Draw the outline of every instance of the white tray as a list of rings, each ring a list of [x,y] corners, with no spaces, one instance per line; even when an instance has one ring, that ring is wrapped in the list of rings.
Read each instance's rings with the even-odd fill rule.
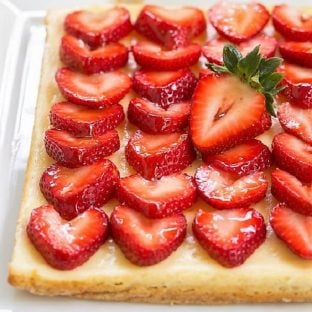
[[[129,312],[158,311],[184,312],[189,311],[223,312],[272,311],[283,311],[288,312],[297,309],[301,312],[312,311],[312,304],[280,304],[213,306],[183,306],[151,305],[77,300],[65,298],[51,298],[34,296],[26,292],[17,290],[10,286],[7,282],[7,267],[11,257],[14,240],[15,227],[19,208],[20,198],[30,143],[37,92],[45,37],[45,31],[42,21],[47,9],[65,6],[71,7],[93,3],[95,1],[71,0],[17,0],[9,2],[8,0],[0,0],[0,94],[0,233],[0,312],[9,311],[20,312],[37,311],[54,312],[61,308],[66,308],[70,311],[109,311],[113,309],[118,312],[125,311]],[[207,1],[195,0],[182,2],[194,5],[207,5]],[[311,4],[311,0],[303,0],[294,2],[298,5]],[[148,1],[162,5],[166,4],[167,0],[159,1]],[[179,0],[171,0],[169,4],[182,4]],[[101,0],[102,4],[109,1]],[[290,3],[295,1],[282,1]],[[271,1],[262,1],[268,3]]]

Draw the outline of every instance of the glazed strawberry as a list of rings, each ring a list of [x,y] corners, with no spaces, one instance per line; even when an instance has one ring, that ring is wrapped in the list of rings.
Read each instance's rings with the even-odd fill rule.
[[[86,136],[100,136],[110,130],[114,129],[124,120],[125,116],[122,105],[116,104],[103,109],[91,109],[81,105],[73,104],[69,102],[60,102],[53,105],[50,112],[50,122],[55,128],[63,130],[75,136],[81,137]]]
[[[143,131],[147,133],[156,134],[164,134],[177,132],[181,132],[188,125],[190,113],[191,106],[191,102],[184,102],[170,105],[167,110],[162,107],[145,99],[135,98],[130,101],[128,108],[128,117],[129,121],[135,125]]]
[[[126,158],[129,164],[136,170],[146,179],[160,178],[182,170],[192,163],[196,156],[196,154],[193,148],[188,134],[178,133],[158,135],[151,135],[138,130],[137,130],[134,135],[130,138],[125,150]]]
[[[272,152],[275,162],[279,168],[287,171],[298,178],[300,180],[304,182],[311,183],[312,181],[312,146],[302,141],[296,137],[286,133],[280,133],[274,137],[272,144]]]
[[[220,154],[211,156],[201,155],[204,162],[213,166],[221,170],[241,176],[247,175],[258,171],[262,171],[271,166],[271,155],[270,151],[267,146],[260,141],[255,139],[251,140],[236,146]]]
[[[120,7],[116,7],[105,11],[96,13],[88,11],[76,11],[67,15],[65,19],[64,26],[65,30],[70,34],[85,41],[89,45],[92,47],[98,47],[99,45],[106,44],[110,42],[116,42],[123,37],[129,34],[132,29],[129,12],[125,9]]]
[[[116,130],[109,131],[98,137],[93,137],[77,138],[62,130],[50,129],[45,132],[45,137],[44,141],[47,154],[64,166],[73,168],[93,163],[104,158],[105,157],[110,155],[119,149],[120,143],[118,134]]]
[[[312,17],[304,13],[306,12],[300,12],[297,8],[293,6],[289,6],[285,4],[275,6],[272,12],[272,18],[273,24],[275,28],[281,35],[290,40],[299,41],[312,41]]]
[[[99,248],[105,241],[108,235],[108,219],[104,211],[97,209],[89,209],[69,222],[62,219],[52,205],[43,205],[33,210],[27,228],[27,233],[30,240],[49,265],[60,270],[71,270],[81,265],[89,259]]]
[[[300,181],[294,176],[287,172],[279,169],[275,169],[272,173],[272,193],[278,200],[286,203],[288,207],[297,212],[306,215],[312,216],[312,184],[305,184]]]
[[[226,267],[234,267],[243,264],[252,253],[265,241],[266,233],[266,228],[264,220],[260,213],[253,209],[243,208],[224,211],[216,211],[210,212],[200,209],[197,213],[193,222],[193,232],[199,243],[208,253],[208,254],[222,265]]]
[[[67,68],[62,68],[57,71],[55,79],[61,92],[66,99],[72,103],[84,105],[95,108],[110,106],[119,102],[128,92],[131,86],[131,80],[125,73],[119,72],[98,73],[90,75],[86,75],[81,73],[75,72]]]
[[[172,71],[187,67],[195,64],[198,60],[201,54],[201,47],[197,44],[192,44],[172,50],[166,50],[163,46],[153,43],[145,41],[142,41],[133,46],[132,50],[136,62],[143,67],[153,70],[164,71]]]
[[[226,1],[220,1],[209,10],[209,17],[210,21],[219,34],[223,36],[232,42],[239,43],[250,39],[258,34],[262,30],[269,20],[270,15],[266,8],[262,4],[254,2],[246,3],[245,4]]]
[[[187,45],[193,37],[197,36],[205,31],[206,27],[206,23],[204,15],[201,10],[191,7],[182,7],[178,9],[166,9],[159,6],[151,5],[145,5],[134,25],[136,31],[151,40],[164,45],[170,49]]]
[[[190,125],[192,139],[196,147],[202,152],[208,154],[215,154],[223,151],[238,144],[246,141],[262,133],[271,126],[271,119],[267,114],[265,108],[265,100],[264,96],[240,81],[237,77],[226,75],[220,76],[212,75],[200,79],[193,96]]]
[[[278,117],[281,124],[285,132],[296,136],[307,143],[312,145],[312,109],[303,109],[286,102],[278,107]]]
[[[117,190],[117,196],[120,202],[142,213],[149,218],[162,218],[181,213],[186,209],[192,206],[196,199],[196,187],[192,177],[186,174],[180,173],[162,177],[162,179],[150,181],[145,179],[139,174],[121,178]]]
[[[284,41],[279,43],[279,50],[282,57],[289,62],[297,64],[303,66],[312,68],[312,42],[310,41],[304,42],[288,41]]]
[[[43,174],[40,181],[40,188],[46,199],[50,202],[63,218],[68,219],[74,218],[79,214],[91,207],[100,207],[110,199],[112,198],[119,179],[119,173],[115,165],[108,160],[102,160],[94,164],[78,168],[72,169],[64,167],[58,164],[53,164],[46,169]]]
[[[276,205],[271,212],[270,222],[277,236],[287,245],[290,250],[299,256],[305,259],[312,259],[312,244],[311,240],[312,234],[312,217],[305,216],[298,213],[288,208],[286,204],[282,203]]]
[[[208,204],[218,209],[232,209],[242,207],[246,207],[263,199],[265,196],[268,186],[268,182],[263,172],[257,172],[241,177],[240,177],[218,169],[210,165],[203,165],[197,169],[195,175],[195,180],[199,194]]]
[[[133,263],[140,266],[146,266],[155,264],[167,258],[181,245],[185,238],[187,225],[186,220],[183,214],[176,215],[152,221],[144,216],[144,215],[126,206],[122,205],[116,207],[113,211],[110,218],[111,229],[113,238],[124,254],[127,259]]]
[[[139,70],[134,73],[133,82],[133,89],[142,97],[144,97],[151,101],[159,104],[164,108],[168,107],[172,104],[188,100],[192,97],[193,92],[197,82],[197,79],[189,69],[185,68],[177,71],[160,72],[145,70]]]
[[[125,66],[128,60],[128,49],[124,45],[117,43],[111,43],[93,50],[86,44],[81,40],[73,36],[69,35],[64,35],[61,42],[60,51],[60,58],[63,63],[72,69],[76,69],[83,72],[88,74],[97,73],[103,71],[111,71],[119,68]]]

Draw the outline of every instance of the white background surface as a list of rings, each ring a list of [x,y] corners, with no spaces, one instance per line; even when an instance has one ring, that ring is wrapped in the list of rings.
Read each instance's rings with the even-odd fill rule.
[[[56,298],[37,297],[22,291],[16,290],[7,283],[7,266],[11,256],[14,239],[14,235],[24,174],[28,155],[39,76],[44,39],[44,28],[41,23],[46,9],[62,7],[72,7],[80,5],[105,3],[110,1],[68,0],[13,0],[9,2],[5,0],[0,0],[0,131],[0,312],[12,311],[17,312],[39,311],[54,312],[65,307],[69,311],[112,311],[142,312],[147,310],[151,312],[168,311],[173,312],[200,311],[217,312],[278,311],[282,309],[286,312],[297,309],[301,312],[312,311],[312,304],[245,305],[225,306],[166,306],[120,303],[113,303]],[[284,2],[299,5],[312,5],[312,0],[303,0],[299,1],[282,1]],[[192,0],[182,2],[194,5],[206,5],[208,1]],[[146,1],[162,5],[169,4],[167,0],[161,1]],[[180,0],[171,0],[170,4],[182,4]],[[268,4],[272,1],[261,1]],[[209,1],[210,5],[216,1]]]

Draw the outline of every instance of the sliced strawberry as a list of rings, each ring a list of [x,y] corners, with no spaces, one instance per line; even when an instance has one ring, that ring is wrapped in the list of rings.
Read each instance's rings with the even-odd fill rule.
[[[304,184],[300,181],[294,176],[287,172],[279,169],[275,169],[272,173],[272,193],[278,200],[286,203],[288,207],[297,212],[306,215],[312,216],[312,184]]]
[[[281,124],[285,132],[289,133],[296,136],[307,143],[312,145],[312,109],[303,109],[286,102],[278,107],[278,117]]]
[[[103,109],[91,109],[81,105],[73,104],[69,102],[60,102],[53,105],[50,112],[50,121],[53,126],[57,128],[68,132],[75,136],[81,137],[84,136],[98,136],[102,135],[108,131],[114,129],[124,120],[125,116],[122,105],[116,104]]]
[[[91,50],[90,47],[81,40],[73,36],[69,35],[64,35],[61,42],[60,49],[60,58],[63,63],[73,69],[76,69],[88,74],[97,73],[103,71],[111,71],[119,68],[125,66],[128,60],[128,49],[124,45],[117,43],[111,43],[107,45],[98,48],[94,50]]]
[[[158,180],[151,181],[144,179],[141,175],[137,174],[131,176],[125,177],[121,179],[117,189],[117,196],[120,202],[142,213],[149,218],[161,218],[170,216],[176,214],[181,213],[186,209],[192,206],[196,199],[196,187],[193,178],[186,174],[174,174],[169,176],[165,176]]]
[[[284,4],[275,6],[272,12],[272,18],[273,24],[275,28],[281,35],[290,40],[299,41],[312,41],[312,17],[304,13],[299,11],[298,8]]]
[[[258,202],[264,198],[268,187],[268,182],[263,172],[256,172],[239,178],[235,175],[229,173],[218,169],[210,165],[203,165],[196,170],[195,179],[199,194],[208,204],[218,209],[232,209],[242,207],[248,207],[250,204]]]
[[[240,81],[237,77],[226,75],[220,76],[214,75],[211,75],[201,78],[193,95],[190,125],[192,139],[195,145],[201,152],[209,154],[215,154],[223,151],[238,144],[246,141],[262,133],[271,126],[271,120],[267,115],[265,108],[265,99],[263,95],[257,92],[246,84]]]
[[[120,148],[120,143],[118,134],[116,130],[109,131],[100,136],[96,137],[77,138],[62,130],[50,129],[45,132],[45,137],[44,141],[47,153],[51,157],[64,166],[73,168],[93,163],[104,158],[105,157],[110,155]]]
[[[159,6],[151,5],[145,5],[143,8],[134,25],[136,31],[149,39],[161,44],[163,44],[170,49],[187,45],[191,40],[193,38],[204,32],[206,28],[206,23],[204,15],[202,11],[193,7],[184,7],[172,9],[166,9]]]
[[[209,156],[203,155],[203,160],[204,162],[224,171],[242,176],[250,174],[258,171],[262,171],[271,166],[271,154],[269,148],[260,141],[255,139],[251,140],[236,146],[220,154],[216,155]]]
[[[71,219],[91,207],[100,207],[110,199],[112,198],[119,179],[119,173],[115,165],[110,160],[102,160],[94,164],[74,169],[70,169],[57,164],[53,164],[46,169],[43,174],[40,181],[40,187],[42,192],[45,197],[55,208],[64,219]]]
[[[254,2],[244,3],[240,3],[225,1],[220,1],[209,10],[209,17],[210,21],[216,30],[224,37],[233,42],[238,43],[246,41],[255,36],[262,30],[269,20],[270,15],[266,8],[262,4]]]
[[[130,122],[131,122],[143,131],[147,133],[156,134],[165,134],[170,133],[179,132],[183,131],[188,124],[191,107],[191,103],[187,102],[183,102],[178,104],[173,104],[166,109],[162,108],[162,107],[147,100],[138,98],[135,98],[130,101],[128,108],[128,118]]]
[[[146,179],[160,178],[182,170],[192,163],[196,156],[196,154],[193,148],[188,134],[178,133],[158,135],[153,135],[147,134],[139,130],[138,129],[130,139],[125,150],[126,158],[129,164],[132,166]]]
[[[116,42],[123,37],[129,34],[132,29],[129,12],[125,8],[115,7],[102,12],[79,11],[76,11],[67,15],[65,19],[64,26],[65,30],[70,34],[81,39],[91,46],[96,47],[105,43],[112,42]]]
[[[298,213],[288,208],[286,204],[280,203],[273,208],[271,212],[270,222],[277,236],[287,245],[290,250],[302,258],[312,260],[312,217],[305,216]]]
[[[119,72],[98,73],[90,75],[87,75],[75,72],[67,68],[62,68],[57,71],[55,79],[61,92],[66,99],[72,103],[84,105],[96,108],[110,106],[119,102],[128,92],[131,86],[131,80],[125,73]]]
[[[188,100],[192,97],[193,92],[197,82],[195,75],[188,69],[184,68],[177,71],[160,72],[144,70],[139,70],[134,73],[133,82],[133,89],[142,97],[144,97],[151,101],[160,105],[164,108],[166,108],[172,104]]]
[[[286,133],[280,133],[274,137],[272,144],[272,153],[277,166],[284,170],[285,170],[297,177],[300,180],[304,182],[311,183],[312,181],[312,146],[302,141],[296,137]]]
[[[127,259],[133,263],[140,266],[146,266],[155,264],[169,257],[182,243],[186,235],[187,223],[183,214],[176,215],[156,220],[150,220],[140,213],[123,205],[116,207],[112,213],[110,219],[111,228],[114,241],[115,241],[122,251]]]
[[[133,54],[135,59],[137,63],[143,67],[148,68],[152,70],[165,71],[172,71],[187,67],[195,64],[198,60],[201,54],[201,47],[197,44],[190,44],[184,47],[180,47],[176,49],[172,50],[168,50],[160,45],[146,41],[142,41],[133,46]]]
[[[288,41],[284,41],[279,43],[279,51],[283,58],[289,62],[301,65],[307,67],[312,67],[312,41],[302,42]]]
[[[200,244],[209,254],[213,258],[225,267],[234,267],[243,264],[250,255],[265,241],[266,233],[266,228],[264,220],[261,214],[254,209],[242,208],[223,211],[216,211],[210,212],[200,209],[197,213],[193,222],[193,232]]]
[[[199,79],[203,78],[207,76],[212,76],[210,75],[214,76],[216,74],[213,71],[207,68],[201,68],[199,72]]]
[[[73,220],[69,222],[62,219],[52,205],[43,205],[33,210],[27,228],[27,234],[32,243],[48,264],[57,269],[62,270],[71,270],[81,265],[89,259],[99,248],[105,241],[108,235],[108,219],[104,211],[97,209],[90,209],[78,216]]]

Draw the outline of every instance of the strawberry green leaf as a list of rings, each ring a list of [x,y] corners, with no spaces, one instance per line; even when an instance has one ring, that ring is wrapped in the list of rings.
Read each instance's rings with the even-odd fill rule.
[[[250,52],[243,58],[239,61],[238,66],[239,71],[244,74],[244,75],[248,81],[249,81],[252,76],[258,71],[260,62],[261,60],[261,56],[259,53],[260,45],[258,45]]]
[[[223,52],[223,61],[226,68],[231,72],[235,74],[237,71],[237,66],[239,62],[242,58],[242,56],[239,50],[235,48],[236,47],[230,44],[226,44],[224,47]]]

